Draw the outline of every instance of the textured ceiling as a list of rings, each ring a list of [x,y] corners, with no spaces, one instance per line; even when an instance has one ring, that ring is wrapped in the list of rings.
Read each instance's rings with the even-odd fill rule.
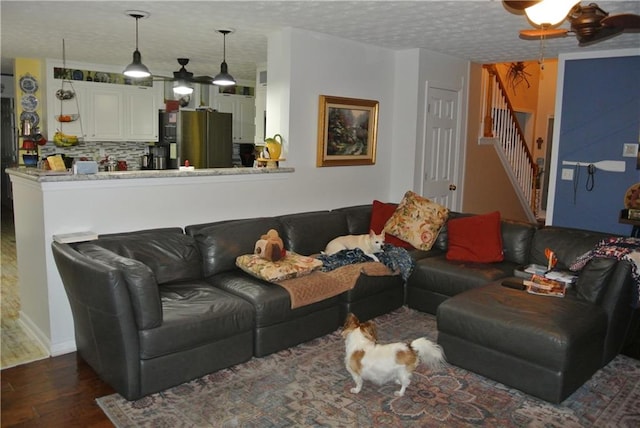
[[[166,75],[179,68],[176,57],[191,58],[187,69],[197,75],[216,75],[222,58],[222,36],[215,30],[230,28],[235,32],[227,36],[226,58],[230,72],[237,79],[255,80],[256,63],[267,62],[267,34],[283,27],[296,27],[397,50],[419,48],[445,53],[480,63],[504,62],[538,59],[540,42],[519,39],[517,30],[530,27],[524,15],[509,12],[499,0],[453,1],[202,1],[155,1],[151,2],[85,1],[13,1],[2,0],[0,4],[2,73],[12,74],[10,59],[17,57],[62,59],[62,39],[65,40],[67,60],[126,66],[130,62],[135,45],[135,20],[124,13],[131,9],[149,12],[150,16],[139,21],[139,47],[144,62],[154,74]],[[544,55],[549,58],[557,57],[558,53],[627,48],[640,48],[640,33],[625,33],[589,47],[579,47],[575,37],[547,40]],[[640,14],[640,1],[599,1],[600,7],[612,14],[627,12]]]

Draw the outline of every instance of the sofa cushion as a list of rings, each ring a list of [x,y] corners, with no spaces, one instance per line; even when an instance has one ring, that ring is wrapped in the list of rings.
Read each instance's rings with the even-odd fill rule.
[[[423,197],[412,191],[407,191],[394,213],[385,225],[384,231],[405,241],[422,250],[430,250],[436,239],[440,230],[448,218],[448,209]]]
[[[78,245],[77,250],[81,253],[94,260],[104,263],[121,271],[127,284],[129,294],[132,304],[136,323],[139,329],[146,329],[158,327],[162,322],[162,310],[159,291],[154,274],[149,267],[139,261],[121,256],[113,252],[92,243],[84,243]]]
[[[360,205],[334,209],[335,212],[340,212],[345,214],[348,226],[348,234],[352,234],[356,235],[369,233],[370,227],[370,221],[372,213],[372,207],[371,203],[366,205]]]
[[[554,252],[557,257],[558,261],[555,268],[559,270],[568,270],[571,264],[575,262],[578,257],[593,249],[602,239],[611,236],[604,233],[560,227],[548,226],[536,231],[533,239],[529,263],[547,266],[547,259],[545,255],[545,249],[549,248]]]
[[[593,258],[588,262],[580,272],[575,286],[579,297],[596,304],[600,304],[604,295],[609,279],[616,268],[617,260],[608,258]]]
[[[376,200],[374,200],[372,204],[372,208],[370,224],[370,230],[373,230],[377,234],[381,233],[386,223],[395,212],[398,205],[394,203],[386,203]],[[414,249],[413,245],[390,234],[385,234],[385,242],[392,245],[409,249]]]
[[[149,359],[163,356],[199,347],[252,330],[255,318],[253,306],[249,302],[201,281],[188,281],[183,283],[160,286],[160,291],[164,316],[163,324],[157,328],[140,331],[140,359]]]
[[[346,214],[341,211],[316,211],[310,212],[286,215],[279,217],[282,230],[281,236],[284,242],[287,251],[292,251],[298,254],[307,255],[318,254],[324,250],[329,241],[337,237],[350,234]]]
[[[319,260],[312,257],[299,255],[289,250],[285,257],[275,262],[267,260],[255,254],[249,254],[238,256],[236,260],[236,265],[245,272],[257,278],[271,282],[275,282],[307,275],[321,267],[323,263]]]
[[[452,296],[469,289],[484,285],[495,280],[511,276],[517,265],[511,262],[505,261],[490,264],[447,260],[445,254],[438,254],[418,260],[413,272],[408,281],[408,287],[426,290],[444,296]]]
[[[257,218],[218,223],[191,230],[201,252],[203,274],[205,278],[224,271],[236,269],[235,259],[240,255],[253,253],[257,240],[270,229],[276,229],[280,234],[280,226],[276,218]],[[285,250],[290,251],[285,242]]]
[[[158,284],[202,278],[200,255],[197,244],[193,238],[180,232],[168,230],[165,231],[151,231],[126,234],[127,233],[100,236],[98,240],[91,241],[95,244],[110,250],[122,256],[137,260],[148,266],[154,273]]]
[[[520,265],[528,264],[531,251],[532,243],[535,233],[538,228],[538,224],[503,219],[501,222],[501,230],[504,260],[519,264]]]
[[[447,224],[448,230],[448,250],[445,257],[449,260],[453,260],[485,263],[498,262],[504,259],[502,244],[500,214],[497,210],[490,213],[481,215],[449,220]]]

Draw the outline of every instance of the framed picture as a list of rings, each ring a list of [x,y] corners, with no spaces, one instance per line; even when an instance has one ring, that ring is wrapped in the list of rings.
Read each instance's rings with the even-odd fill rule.
[[[317,155],[317,167],[332,166],[375,165],[377,137],[378,101],[320,95],[319,100],[319,109]]]

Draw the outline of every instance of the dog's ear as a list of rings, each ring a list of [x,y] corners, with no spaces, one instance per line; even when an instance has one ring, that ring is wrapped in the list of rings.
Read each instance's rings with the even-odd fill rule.
[[[344,323],[343,329],[346,330],[352,330],[358,327],[360,323],[359,322],[358,318],[352,313],[348,313]]]
[[[371,321],[366,321],[368,322],[362,323],[359,325],[360,329],[366,337],[370,340],[374,342],[376,342],[378,337],[377,334],[377,329],[375,324]]]

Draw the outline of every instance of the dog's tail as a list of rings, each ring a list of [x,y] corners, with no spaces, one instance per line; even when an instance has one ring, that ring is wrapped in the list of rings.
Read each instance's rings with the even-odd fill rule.
[[[444,353],[441,347],[433,342],[423,337],[412,341],[410,345],[418,354],[421,362],[427,365],[432,369],[438,369],[445,361]]]

